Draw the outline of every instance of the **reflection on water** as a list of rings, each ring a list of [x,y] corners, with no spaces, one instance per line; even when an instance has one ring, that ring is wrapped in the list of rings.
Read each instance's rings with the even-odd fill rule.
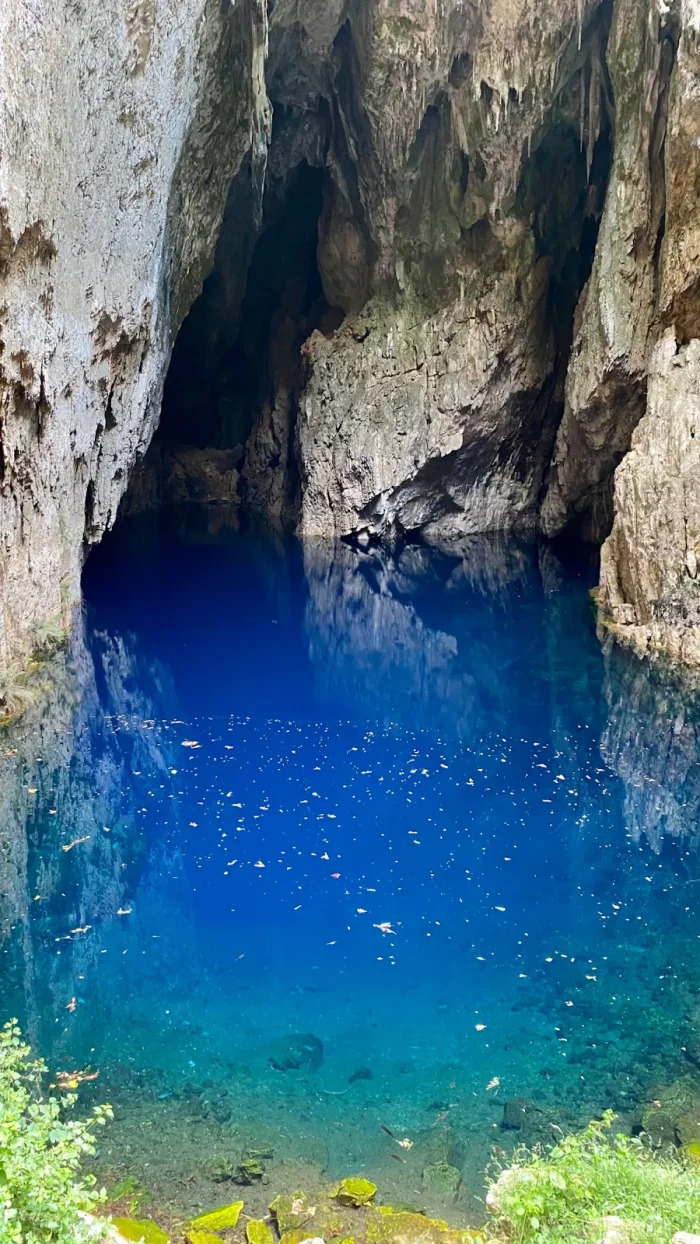
[[[610,1105],[633,1127],[657,1086],[683,1077],[699,1095],[698,828],[697,706],[673,679],[596,639],[585,571],[563,566],[550,549],[474,540],[457,555],[410,547],[395,555],[318,545],[304,548],[226,529],[185,543],[134,527],[88,567],[86,620],[46,672],[47,691],[0,742],[0,997],[54,1067],[96,1067],[101,1077],[82,1086],[85,1101],[110,1099],[117,1115],[98,1160],[105,1179],[137,1173],[158,1201],[183,1212],[210,1201],[246,1151],[259,1150],[274,1186],[365,1170],[386,1195],[450,1214],[474,1210],[490,1148],[551,1137],[552,1124],[573,1128]],[[434,1176],[436,1161],[458,1168],[463,1180],[457,1201]],[[270,1200],[267,1186],[245,1192],[251,1211]],[[401,1149],[381,1124],[414,1146]]]

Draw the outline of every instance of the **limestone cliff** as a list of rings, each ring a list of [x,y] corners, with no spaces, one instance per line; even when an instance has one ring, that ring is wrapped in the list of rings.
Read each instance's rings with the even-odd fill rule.
[[[24,657],[48,621],[69,619],[85,550],[111,524],[134,467],[143,460],[129,505],[226,495],[278,520],[293,520],[302,534],[395,539],[407,533],[444,546],[485,531],[575,533],[600,543],[613,530],[603,555],[602,606],[633,641],[697,661],[694,416],[700,305],[697,175],[700,171],[700,0],[281,0],[79,0],[8,0],[0,14],[0,588],[0,664]],[[145,455],[156,427],[173,341],[182,323],[165,391],[158,443]]]
[[[666,152],[666,225],[660,248],[657,297],[658,342],[650,353],[648,397],[644,415],[633,437],[632,448],[617,471],[615,482],[615,519],[611,535],[603,548],[601,570],[601,606],[619,634],[642,652],[662,651],[673,658],[696,666],[700,663],[700,582],[697,575],[700,552],[700,457],[697,446],[700,406],[700,204],[697,190],[700,173],[700,4],[695,0],[683,0],[676,66],[671,81]]]
[[[84,546],[98,539],[113,519],[137,455],[145,450],[158,420],[163,381],[173,339],[211,261],[229,184],[247,150],[252,150],[259,165],[266,157],[267,100],[262,77],[266,44],[266,7],[256,0],[99,0],[9,0],[0,7],[0,558],[0,665],[24,656],[48,621],[67,623],[77,595]]]

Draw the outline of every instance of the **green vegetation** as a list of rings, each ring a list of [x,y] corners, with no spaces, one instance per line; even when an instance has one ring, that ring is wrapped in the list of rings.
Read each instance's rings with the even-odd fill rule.
[[[508,1175],[502,1175],[495,1196],[496,1221],[508,1240],[518,1244],[572,1244],[576,1241],[598,1241],[602,1234],[600,1218],[616,1215],[630,1224],[629,1241],[669,1244],[676,1231],[694,1232],[700,1228],[700,1167],[669,1152],[668,1156],[653,1154],[642,1141],[618,1134],[610,1135],[615,1113],[609,1112],[599,1121],[593,1121],[582,1133],[565,1137],[548,1153],[523,1149],[514,1155]]]
[[[0,1239],[3,1244],[75,1244],[85,1232],[80,1212],[91,1212],[104,1197],[104,1192],[96,1193],[94,1177],[80,1173],[83,1159],[94,1153],[94,1128],[106,1123],[112,1114],[109,1106],[97,1107],[87,1121],[69,1120],[64,1117],[77,1101],[74,1094],[43,1097],[42,1081],[47,1069],[42,1061],[31,1061],[29,1047],[22,1042],[20,1031],[14,1020],[0,1030]]]

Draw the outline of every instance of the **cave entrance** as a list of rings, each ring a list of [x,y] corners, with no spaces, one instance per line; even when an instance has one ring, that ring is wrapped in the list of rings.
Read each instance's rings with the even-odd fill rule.
[[[179,331],[166,380],[159,429],[128,493],[125,509],[128,514],[146,508],[204,502],[243,505],[276,521],[294,521],[298,508],[298,471],[294,445],[297,402],[304,382],[303,343],[315,329],[332,332],[343,317],[325,298],[318,262],[318,233],[323,203],[324,171],[303,161],[287,177],[283,186],[266,191],[262,228],[255,236],[251,169],[243,169],[231,187],[212,272]]]

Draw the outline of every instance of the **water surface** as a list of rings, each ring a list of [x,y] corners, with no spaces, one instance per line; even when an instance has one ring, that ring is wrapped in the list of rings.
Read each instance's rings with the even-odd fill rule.
[[[53,658],[48,696],[2,737],[0,813],[0,998],[55,1069],[99,1069],[80,1089],[84,1102],[111,1099],[117,1116],[98,1158],[102,1176],[139,1175],[159,1202],[181,1211],[223,1198],[213,1173],[252,1149],[261,1153],[271,1184],[246,1190],[248,1205],[264,1205],[275,1187],[360,1172],[372,1175],[386,1201],[398,1198],[454,1218],[477,1214],[490,1149],[551,1137],[551,1124],[572,1129],[610,1105],[633,1127],[660,1084],[694,1075],[700,1051],[697,819],[700,802],[696,704],[671,678],[595,638],[590,567],[562,562],[550,548],[478,539],[450,554],[412,546],[394,555],[296,543],[212,523],[190,526],[185,539],[152,522],[125,528],[91,559],[85,576],[86,610],[66,657]],[[464,1180],[456,1201],[423,1172],[437,1161],[458,1167]],[[528,1102],[524,1131],[503,1130],[504,1104]]]

